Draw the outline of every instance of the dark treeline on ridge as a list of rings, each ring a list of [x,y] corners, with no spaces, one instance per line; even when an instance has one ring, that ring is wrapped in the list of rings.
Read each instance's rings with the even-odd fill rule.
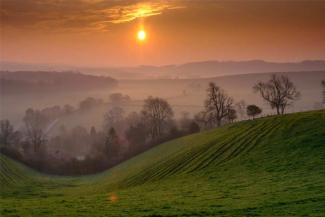
[[[23,93],[28,92],[34,93],[41,92],[54,92],[90,89],[101,88],[111,88],[117,85],[117,81],[110,77],[104,76],[100,76],[88,75],[75,72],[64,72],[32,71],[16,71],[12,72],[6,71],[0,71],[1,94]]]

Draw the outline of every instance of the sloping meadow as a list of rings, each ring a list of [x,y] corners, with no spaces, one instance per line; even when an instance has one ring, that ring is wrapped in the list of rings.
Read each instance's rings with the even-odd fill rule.
[[[2,155],[0,176],[1,190],[1,216],[305,216],[320,216],[325,215],[325,110],[256,119],[227,125],[221,128],[177,139],[160,145],[121,164],[101,174],[81,177],[59,177],[42,175]]]

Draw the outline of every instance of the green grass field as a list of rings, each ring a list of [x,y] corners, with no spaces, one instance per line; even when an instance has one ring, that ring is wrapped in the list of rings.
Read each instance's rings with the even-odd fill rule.
[[[185,137],[162,144],[103,173],[91,176],[79,177],[59,177],[40,174],[2,155],[0,178],[1,185],[0,216],[137,216],[274,216],[325,216],[325,110],[321,111],[291,114],[280,117],[271,117],[231,124],[221,128]]]

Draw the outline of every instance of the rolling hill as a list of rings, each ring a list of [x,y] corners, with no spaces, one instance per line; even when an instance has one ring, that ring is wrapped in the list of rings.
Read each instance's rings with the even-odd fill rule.
[[[181,138],[162,144],[119,165],[101,174],[81,177],[57,177],[40,174],[2,155],[1,160],[0,180],[1,188],[0,210],[1,216],[325,216],[325,110],[276,116],[235,123],[213,130]]]
[[[61,92],[84,90],[89,90],[103,88],[112,88],[117,86],[118,82],[114,79],[110,77],[89,75],[79,73],[70,71],[66,72],[44,71],[0,71],[1,96],[8,94],[14,94],[46,92]]]

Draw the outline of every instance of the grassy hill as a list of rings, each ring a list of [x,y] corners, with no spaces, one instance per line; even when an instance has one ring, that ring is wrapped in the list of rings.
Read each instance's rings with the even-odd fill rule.
[[[57,177],[42,175],[2,155],[1,160],[0,182],[1,186],[0,212],[1,216],[325,216],[325,110],[287,115],[280,117],[271,117],[231,124],[221,128],[185,137],[162,144],[116,167],[98,175],[79,177]]]

